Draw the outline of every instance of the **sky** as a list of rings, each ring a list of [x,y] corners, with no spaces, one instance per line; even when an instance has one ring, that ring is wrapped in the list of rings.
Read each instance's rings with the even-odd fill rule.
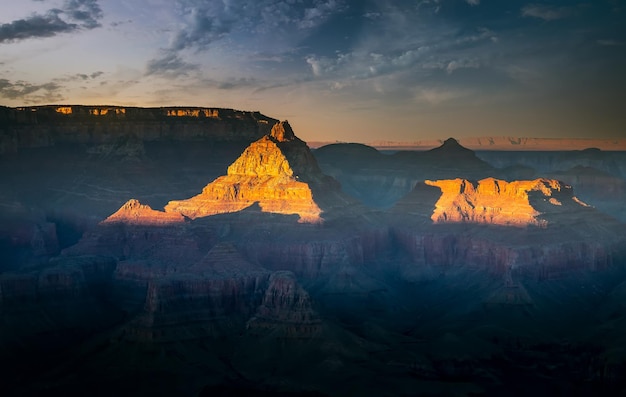
[[[3,0],[0,18],[0,105],[76,104],[138,106],[199,106],[253,110],[291,123],[297,135],[308,141],[336,141],[369,142],[379,140],[416,142],[420,140],[488,136],[598,138],[626,138],[626,0],[568,1],[468,0],[357,1],[320,0]]]

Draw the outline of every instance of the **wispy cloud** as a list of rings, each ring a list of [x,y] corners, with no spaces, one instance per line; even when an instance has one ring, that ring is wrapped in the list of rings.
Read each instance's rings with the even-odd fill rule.
[[[175,71],[188,71],[193,69],[193,64],[185,61],[183,51],[204,52],[233,34],[243,34],[258,37],[266,35],[271,36],[279,32],[284,37],[300,37],[323,23],[335,13],[345,8],[343,0],[304,0],[296,2],[277,2],[273,0],[264,0],[253,2],[241,0],[219,1],[191,0],[178,0],[175,7],[181,19],[179,26],[173,29],[168,45],[161,49],[160,55],[148,61],[147,74],[159,74]]]
[[[34,14],[26,18],[15,20],[11,22],[0,25],[0,43],[12,42],[34,38],[43,38],[55,36],[59,34],[72,32],[84,29],[93,29],[99,27],[103,14],[97,0],[69,0],[64,3],[63,8],[53,8],[42,14]]]
[[[465,0],[467,3],[473,6],[479,5],[480,4],[480,0]]]
[[[569,7],[554,7],[545,5],[535,4],[530,4],[525,6],[521,10],[521,15],[524,17],[531,17],[541,19],[545,21],[550,21],[565,18],[571,15],[572,11]]]
[[[64,99],[61,93],[62,88],[57,82],[51,82],[43,84],[33,84],[23,81],[19,81],[13,82],[7,79],[0,79],[0,98],[3,98],[11,100],[18,100],[24,103],[56,102]]]
[[[174,78],[183,76],[187,76],[190,72],[198,69],[198,65],[186,62],[175,52],[164,51],[160,57],[149,60],[146,69],[146,75],[159,75]]]
[[[94,80],[103,75],[105,73],[101,71],[97,71],[89,74],[82,73],[78,73],[59,78],[52,79],[54,83],[62,83],[80,81],[87,81]]]

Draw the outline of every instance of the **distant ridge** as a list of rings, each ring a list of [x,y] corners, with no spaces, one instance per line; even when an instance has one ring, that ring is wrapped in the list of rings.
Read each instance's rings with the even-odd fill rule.
[[[608,151],[626,151],[626,139],[622,138],[608,139],[570,138],[540,138],[499,136],[497,137],[480,137],[458,138],[457,142],[464,147],[472,150],[507,151],[555,151],[582,150],[593,148]],[[380,150],[428,150],[441,146],[445,141],[441,139],[428,139],[426,140],[404,141],[372,141],[365,144]],[[337,142],[320,142],[308,141],[310,148],[316,148]]]

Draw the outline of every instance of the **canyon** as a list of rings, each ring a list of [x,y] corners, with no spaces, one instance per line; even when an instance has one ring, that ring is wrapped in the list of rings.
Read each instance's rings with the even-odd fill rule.
[[[517,389],[520,395],[615,393],[626,390],[623,333],[625,329],[626,238],[621,193],[624,182],[619,155],[595,151],[579,164],[581,153],[531,154],[535,162],[514,162],[526,155],[484,156],[449,138],[433,150],[385,154],[361,144],[333,144],[311,151],[287,123],[252,112],[198,108],[128,108],[101,106],[50,106],[18,109],[1,108],[2,132],[0,215],[0,317],[0,357],[13,364],[6,372],[6,395],[79,394],[88,389],[96,394],[213,395],[385,395],[500,395]]]

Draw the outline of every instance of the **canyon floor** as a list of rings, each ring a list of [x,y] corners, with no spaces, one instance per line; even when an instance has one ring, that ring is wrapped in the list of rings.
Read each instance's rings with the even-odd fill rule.
[[[0,356],[4,364],[0,383],[6,396],[44,395],[321,396],[551,396],[626,395],[626,153],[595,150],[559,152],[471,152],[452,139],[429,151],[384,153],[361,144],[333,144],[311,151],[284,122],[266,129],[267,118],[253,114],[251,133],[238,140],[148,138],[125,132],[112,143],[69,142],[20,148],[0,155]]]

